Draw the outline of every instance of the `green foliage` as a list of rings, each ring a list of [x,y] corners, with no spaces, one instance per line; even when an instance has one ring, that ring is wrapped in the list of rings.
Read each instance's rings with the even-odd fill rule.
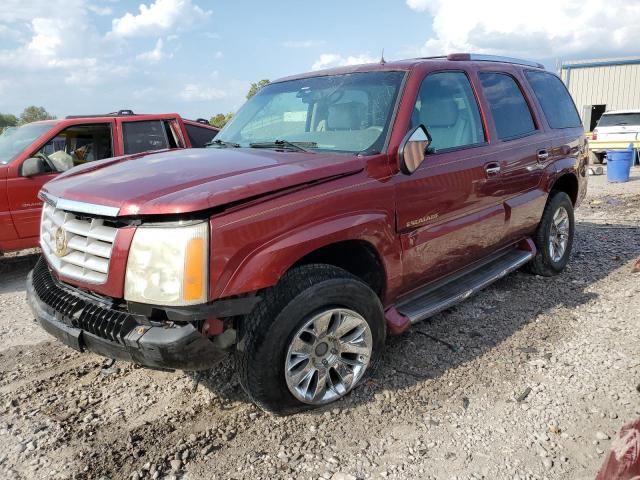
[[[2,133],[6,127],[10,127],[15,126],[18,124],[18,119],[15,115],[11,114],[4,114],[0,113],[0,133]]]
[[[20,116],[19,121],[19,125],[22,125],[36,121],[45,120],[51,120],[56,118],[56,117],[48,113],[44,107],[38,107],[31,105],[33,106],[26,107]]]
[[[218,128],[222,128],[223,127],[230,121],[233,116],[232,112],[226,113],[228,114],[219,113],[212,117],[209,121],[210,124]]]
[[[246,96],[247,100],[251,98],[253,96],[262,88],[270,83],[270,80],[266,79],[263,79],[256,83],[252,83],[250,88]]]

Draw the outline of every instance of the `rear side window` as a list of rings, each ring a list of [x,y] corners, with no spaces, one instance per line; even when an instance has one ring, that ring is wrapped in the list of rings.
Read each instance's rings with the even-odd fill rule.
[[[202,148],[208,143],[216,136],[217,132],[214,130],[209,128],[201,127],[185,123],[185,125],[192,147],[197,148]]]
[[[163,122],[159,120],[149,121],[123,122],[124,154],[133,154],[142,152],[169,148],[169,144]]]
[[[499,139],[504,140],[521,137],[532,133],[536,130],[530,110],[524,97],[514,78],[508,74],[496,73],[480,73],[479,77],[484,93],[492,114]]]
[[[554,75],[546,72],[534,71],[526,71],[525,75],[533,90],[535,95],[539,102],[550,127],[554,129],[558,129],[574,127],[581,127],[581,122],[574,104],[566,88],[560,79]]]

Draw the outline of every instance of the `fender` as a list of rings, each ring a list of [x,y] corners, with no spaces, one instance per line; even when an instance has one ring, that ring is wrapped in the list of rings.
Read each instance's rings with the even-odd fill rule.
[[[360,212],[354,214],[331,218],[324,221],[300,226],[294,230],[281,235],[255,249],[238,262],[231,258],[226,265],[228,270],[233,264],[237,265],[223,288],[217,292],[216,297],[225,297],[255,291],[275,285],[284,273],[303,257],[320,248],[342,241],[355,240],[368,242],[375,250],[385,271],[387,291],[398,288],[401,278],[401,270],[400,253],[397,248],[395,234],[392,227],[394,221],[384,212]]]

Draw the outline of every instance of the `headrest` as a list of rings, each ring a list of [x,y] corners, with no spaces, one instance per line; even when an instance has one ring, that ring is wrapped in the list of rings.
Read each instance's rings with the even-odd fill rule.
[[[454,125],[458,118],[459,111],[456,102],[451,98],[432,99],[428,103],[424,102],[421,107],[420,117],[423,124],[429,128],[438,127],[450,127]]]
[[[362,118],[362,112],[365,107],[364,105],[358,102],[346,102],[348,103],[333,104],[328,107],[327,120],[327,128],[331,130],[355,130],[361,128]]]

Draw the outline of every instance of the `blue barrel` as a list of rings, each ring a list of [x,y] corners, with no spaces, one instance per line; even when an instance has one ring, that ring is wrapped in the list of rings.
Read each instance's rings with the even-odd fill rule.
[[[627,182],[629,179],[631,167],[633,164],[635,152],[631,143],[626,150],[607,150],[607,180],[610,182]]]

